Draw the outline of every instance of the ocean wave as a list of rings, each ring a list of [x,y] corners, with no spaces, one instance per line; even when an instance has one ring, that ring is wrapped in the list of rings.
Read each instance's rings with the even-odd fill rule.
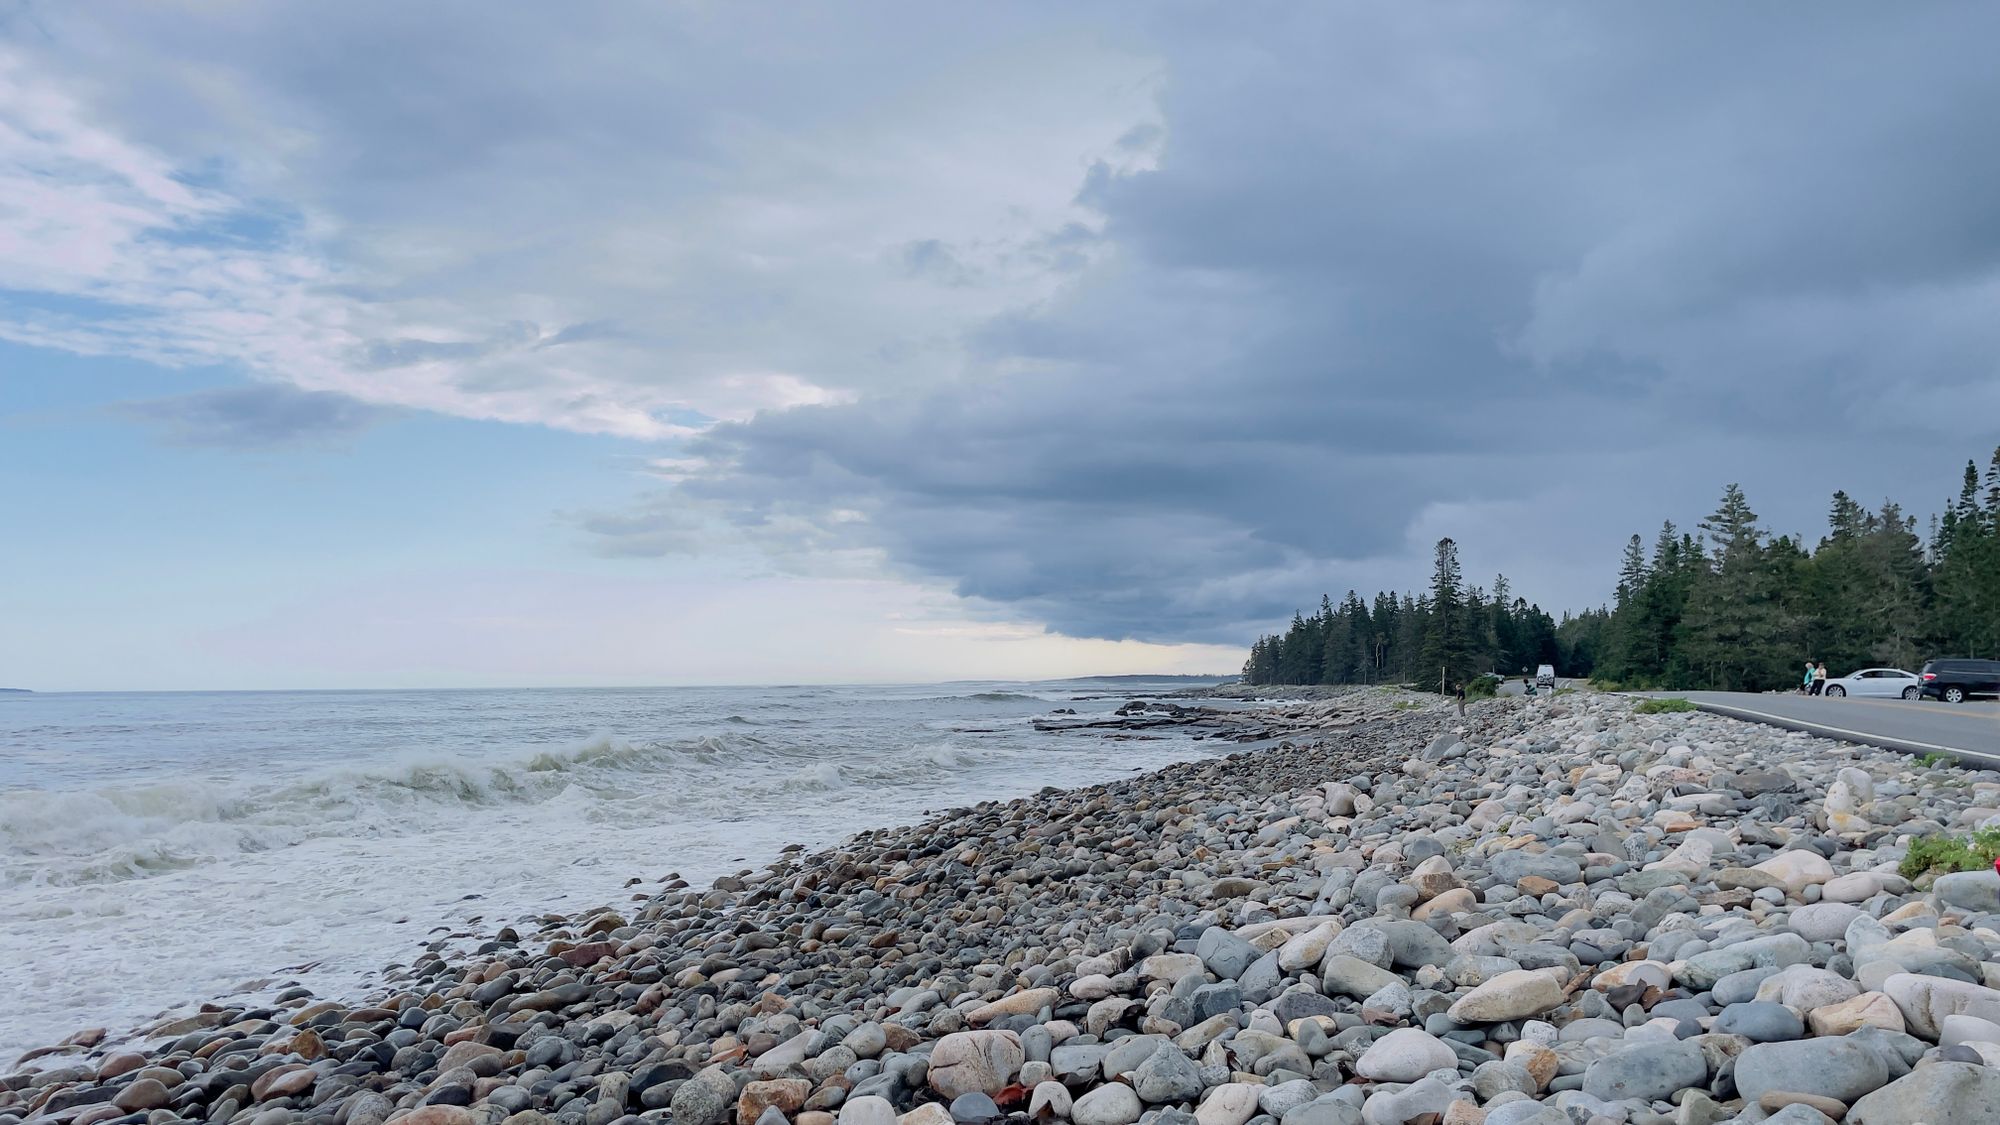
[[[838,766],[831,762],[822,761],[802,766],[785,779],[780,788],[790,791],[821,791],[841,788],[849,783]]]
[[[962,768],[978,764],[987,756],[971,748],[950,743],[940,743],[918,749],[917,757],[930,766],[951,769]]]
[[[554,802],[582,787],[611,800],[632,796],[631,780],[711,772],[748,761],[780,762],[787,756],[749,735],[710,736],[675,742],[631,743],[606,733],[572,745],[503,758],[434,754],[413,755],[358,767],[338,767],[297,779],[259,785],[240,778],[105,787],[75,791],[18,791],[0,794],[0,882],[78,885],[160,874],[231,856],[295,845],[316,837],[407,833],[462,819],[467,811]]]
[[[835,794],[923,779],[926,786],[945,786],[949,775],[1010,770],[1023,749],[990,738],[927,737],[910,729],[825,730],[806,738],[724,720],[703,737],[635,742],[607,732],[572,744],[520,751],[414,752],[283,776],[283,761],[222,776],[146,784],[112,783],[89,789],[0,793],[0,886],[86,887],[147,878],[281,849],[310,845],[319,856],[347,841],[437,838],[460,832],[515,831],[542,824],[647,824],[662,818],[699,821],[794,804],[800,794]]]
[[[1003,691],[983,691],[960,697],[981,702],[1047,702],[1044,697],[1026,693]]]

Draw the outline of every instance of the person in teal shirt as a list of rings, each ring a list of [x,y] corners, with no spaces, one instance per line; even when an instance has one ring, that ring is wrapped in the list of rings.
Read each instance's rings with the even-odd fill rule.
[[[1815,679],[1815,663],[1809,659],[1805,665],[1804,677],[1800,689],[1802,693],[1810,693]]]

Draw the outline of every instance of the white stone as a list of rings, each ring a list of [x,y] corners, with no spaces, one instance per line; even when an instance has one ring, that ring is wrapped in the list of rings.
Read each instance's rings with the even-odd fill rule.
[[[1847,903],[1863,902],[1881,892],[1883,888],[1880,877],[1872,872],[1858,871],[1835,877],[1824,884],[1821,895],[1822,902]]]
[[[1338,921],[1329,921],[1292,936],[1279,947],[1278,960],[1280,967],[1288,973],[1294,974],[1318,965],[1327,947],[1340,932],[1342,927]]]
[[[1872,776],[1864,770],[1853,766],[1840,768],[1836,775],[1837,781],[1846,785],[1863,804],[1874,801],[1875,796],[1875,785]]]
[[[1259,1094],[1264,1087],[1247,1083],[1233,1082],[1210,1088],[1194,1113],[1198,1125],[1242,1125],[1257,1114]]]
[[[1205,969],[1200,957],[1190,953],[1160,953],[1147,958],[1139,966],[1140,976],[1144,979],[1165,981],[1171,984],[1192,973],[1200,973]]]
[[[1114,988],[1111,977],[1100,974],[1085,975],[1074,980],[1069,987],[1071,994],[1078,999],[1088,1001],[1097,1001],[1113,994]]]
[[[1972,1015],[1982,1019],[2000,1018],[2000,991],[1946,978],[1915,974],[1899,973],[1888,977],[1881,986],[1904,1014],[1910,1034],[1934,1041],[1940,1037],[1943,1018],[1957,1014]]]
[[[1755,865],[1752,869],[1769,874],[1781,881],[1789,895],[1799,895],[1807,886],[1824,884],[1836,876],[1829,861],[1816,852],[1795,849],[1786,851]]]
[[[1666,989],[1671,983],[1671,975],[1667,964],[1653,959],[1618,963],[1598,974],[1592,981],[1592,988],[1601,991],[1607,991],[1612,988],[1630,984],[1636,984]]]
[[[1095,1088],[1074,1101],[1069,1118],[1077,1125],[1132,1125],[1143,1114],[1143,1106],[1137,1094],[1131,1087],[1118,1083],[1111,1083]]]
[[[1354,1070],[1357,1075],[1374,1081],[1395,1082],[1414,1082],[1435,1070],[1456,1067],[1457,1057],[1450,1047],[1432,1035],[1417,1028],[1399,1028],[1383,1036],[1367,1049],[1355,1063]]]
[[[1018,1035],[1012,1031],[983,1030],[953,1033],[940,1040],[933,1049],[928,1070],[928,1080],[932,1088],[948,1099],[970,1092],[997,1093],[1008,1085],[1024,1061],[1024,1052]]]
[[[1564,1003],[1564,973],[1562,969],[1522,970],[1504,972],[1481,984],[1453,1003],[1447,1015],[1459,1024],[1503,1022],[1540,1014]]]
[[[895,1125],[897,1115],[892,1104],[886,1099],[872,1094],[846,1100],[840,1108],[838,1119],[839,1125]]]
[[[937,1103],[925,1103],[900,1116],[897,1120],[897,1125],[953,1125],[954,1120],[946,1107]]]
[[[1040,1118],[1044,1113],[1059,1118],[1068,1118],[1072,1111],[1072,1097],[1066,1086],[1059,1082],[1051,1080],[1037,1084],[1031,1094],[1029,1112],[1030,1118]],[[843,1117],[841,1125],[847,1125]],[[1242,1125],[1238,1122],[1231,1125]]]

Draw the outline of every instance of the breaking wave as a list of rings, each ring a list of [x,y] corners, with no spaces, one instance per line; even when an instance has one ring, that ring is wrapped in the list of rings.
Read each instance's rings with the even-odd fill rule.
[[[502,759],[461,754],[416,755],[357,768],[334,768],[289,780],[258,784],[239,778],[116,785],[73,791],[17,790],[0,795],[0,883],[76,885],[143,877],[237,855],[293,846],[321,837],[409,835],[463,819],[478,810],[538,805],[569,797],[620,801],[662,791],[665,799],[729,775],[747,779],[752,792],[759,778],[776,773],[777,789],[844,785],[839,768],[797,747],[776,746],[750,735],[732,734],[658,743],[633,743],[605,733],[571,745]]]

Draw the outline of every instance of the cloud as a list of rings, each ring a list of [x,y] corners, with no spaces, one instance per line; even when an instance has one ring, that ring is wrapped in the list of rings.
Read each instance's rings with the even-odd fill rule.
[[[760,418],[711,431],[690,446],[715,467],[677,486],[748,517],[859,507],[894,563],[1081,636],[1238,639],[1331,588],[1423,582],[1426,539],[1457,533],[1474,556],[1515,567],[1516,588],[1557,607],[1601,599],[1623,534],[1706,513],[1723,482],[1741,478],[1780,528],[1812,527],[1836,486],[1925,500],[1948,487],[1954,449],[1991,442],[2000,322],[1974,315],[2000,287],[2000,214],[1979,185],[2000,147],[1966,147],[2000,81],[1966,46],[1992,18],[1897,20],[1849,6],[1805,33],[1748,14],[1508,8],[1416,14],[1301,7],[1273,25],[1165,29],[1164,143],[1155,166],[1093,172],[1081,187],[1103,244],[1072,285],[1044,302],[991,318],[971,335],[981,366],[1006,378],[948,381],[920,395]],[[1941,409],[1931,388],[1974,410]]]
[[[654,440],[662,489],[628,508],[582,502],[572,520],[599,553],[642,557],[750,553],[779,569],[869,565],[1075,636],[1240,640],[1327,589],[1422,581],[1426,538],[1461,527],[1468,556],[1515,567],[1516,588],[1552,606],[1597,601],[1625,534],[1699,516],[1732,478],[1785,530],[1813,526],[1834,487],[1921,502],[1951,488],[1951,462],[1988,442],[2000,394],[2000,214],[1986,188],[2000,164],[1986,119],[2000,76],[1984,56],[2000,12],[1826,4],[1809,24],[1755,8],[1478,5],[1446,9],[1295,4],[1246,24],[1221,9],[1153,7],[1140,19],[1063,5],[763,12],[752,7],[563,13],[528,6],[351,4],[304,19],[256,9],[110,3],[49,9],[47,38],[0,68],[0,200],[1,337],[182,365],[218,363],[353,400]]]
[[[1054,284],[1032,249],[1084,214],[1072,201],[1079,177],[1096,160],[1130,167],[1150,159],[1142,128],[1154,115],[1152,64],[1142,54],[1106,47],[1091,29],[993,11],[967,25],[915,9],[871,15],[658,12],[557,19],[533,7],[355,5],[298,20],[201,4],[48,10],[32,49],[7,47],[0,73],[37,100],[1,99],[0,174],[37,188],[30,260],[54,264],[85,243],[84,269],[0,282],[25,296],[0,296],[0,338],[179,365],[216,363],[373,403],[648,440],[687,437],[677,415],[727,419],[925,382],[954,361],[956,335],[997,312],[1047,297]],[[958,280],[948,285],[903,250],[926,242],[947,249],[933,264]],[[883,55],[862,74],[851,50],[865,43]],[[88,300],[88,309],[54,308],[48,295]],[[450,59],[427,45],[455,42]]]
[[[393,415],[393,411],[358,402],[344,395],[305,391],[279,385],[252,386],[206,390],[175,396],[119,404],[115,409],[129,418],[158,427],[168,441],[182,445],[247,450],[332,442],[355,435]]]

